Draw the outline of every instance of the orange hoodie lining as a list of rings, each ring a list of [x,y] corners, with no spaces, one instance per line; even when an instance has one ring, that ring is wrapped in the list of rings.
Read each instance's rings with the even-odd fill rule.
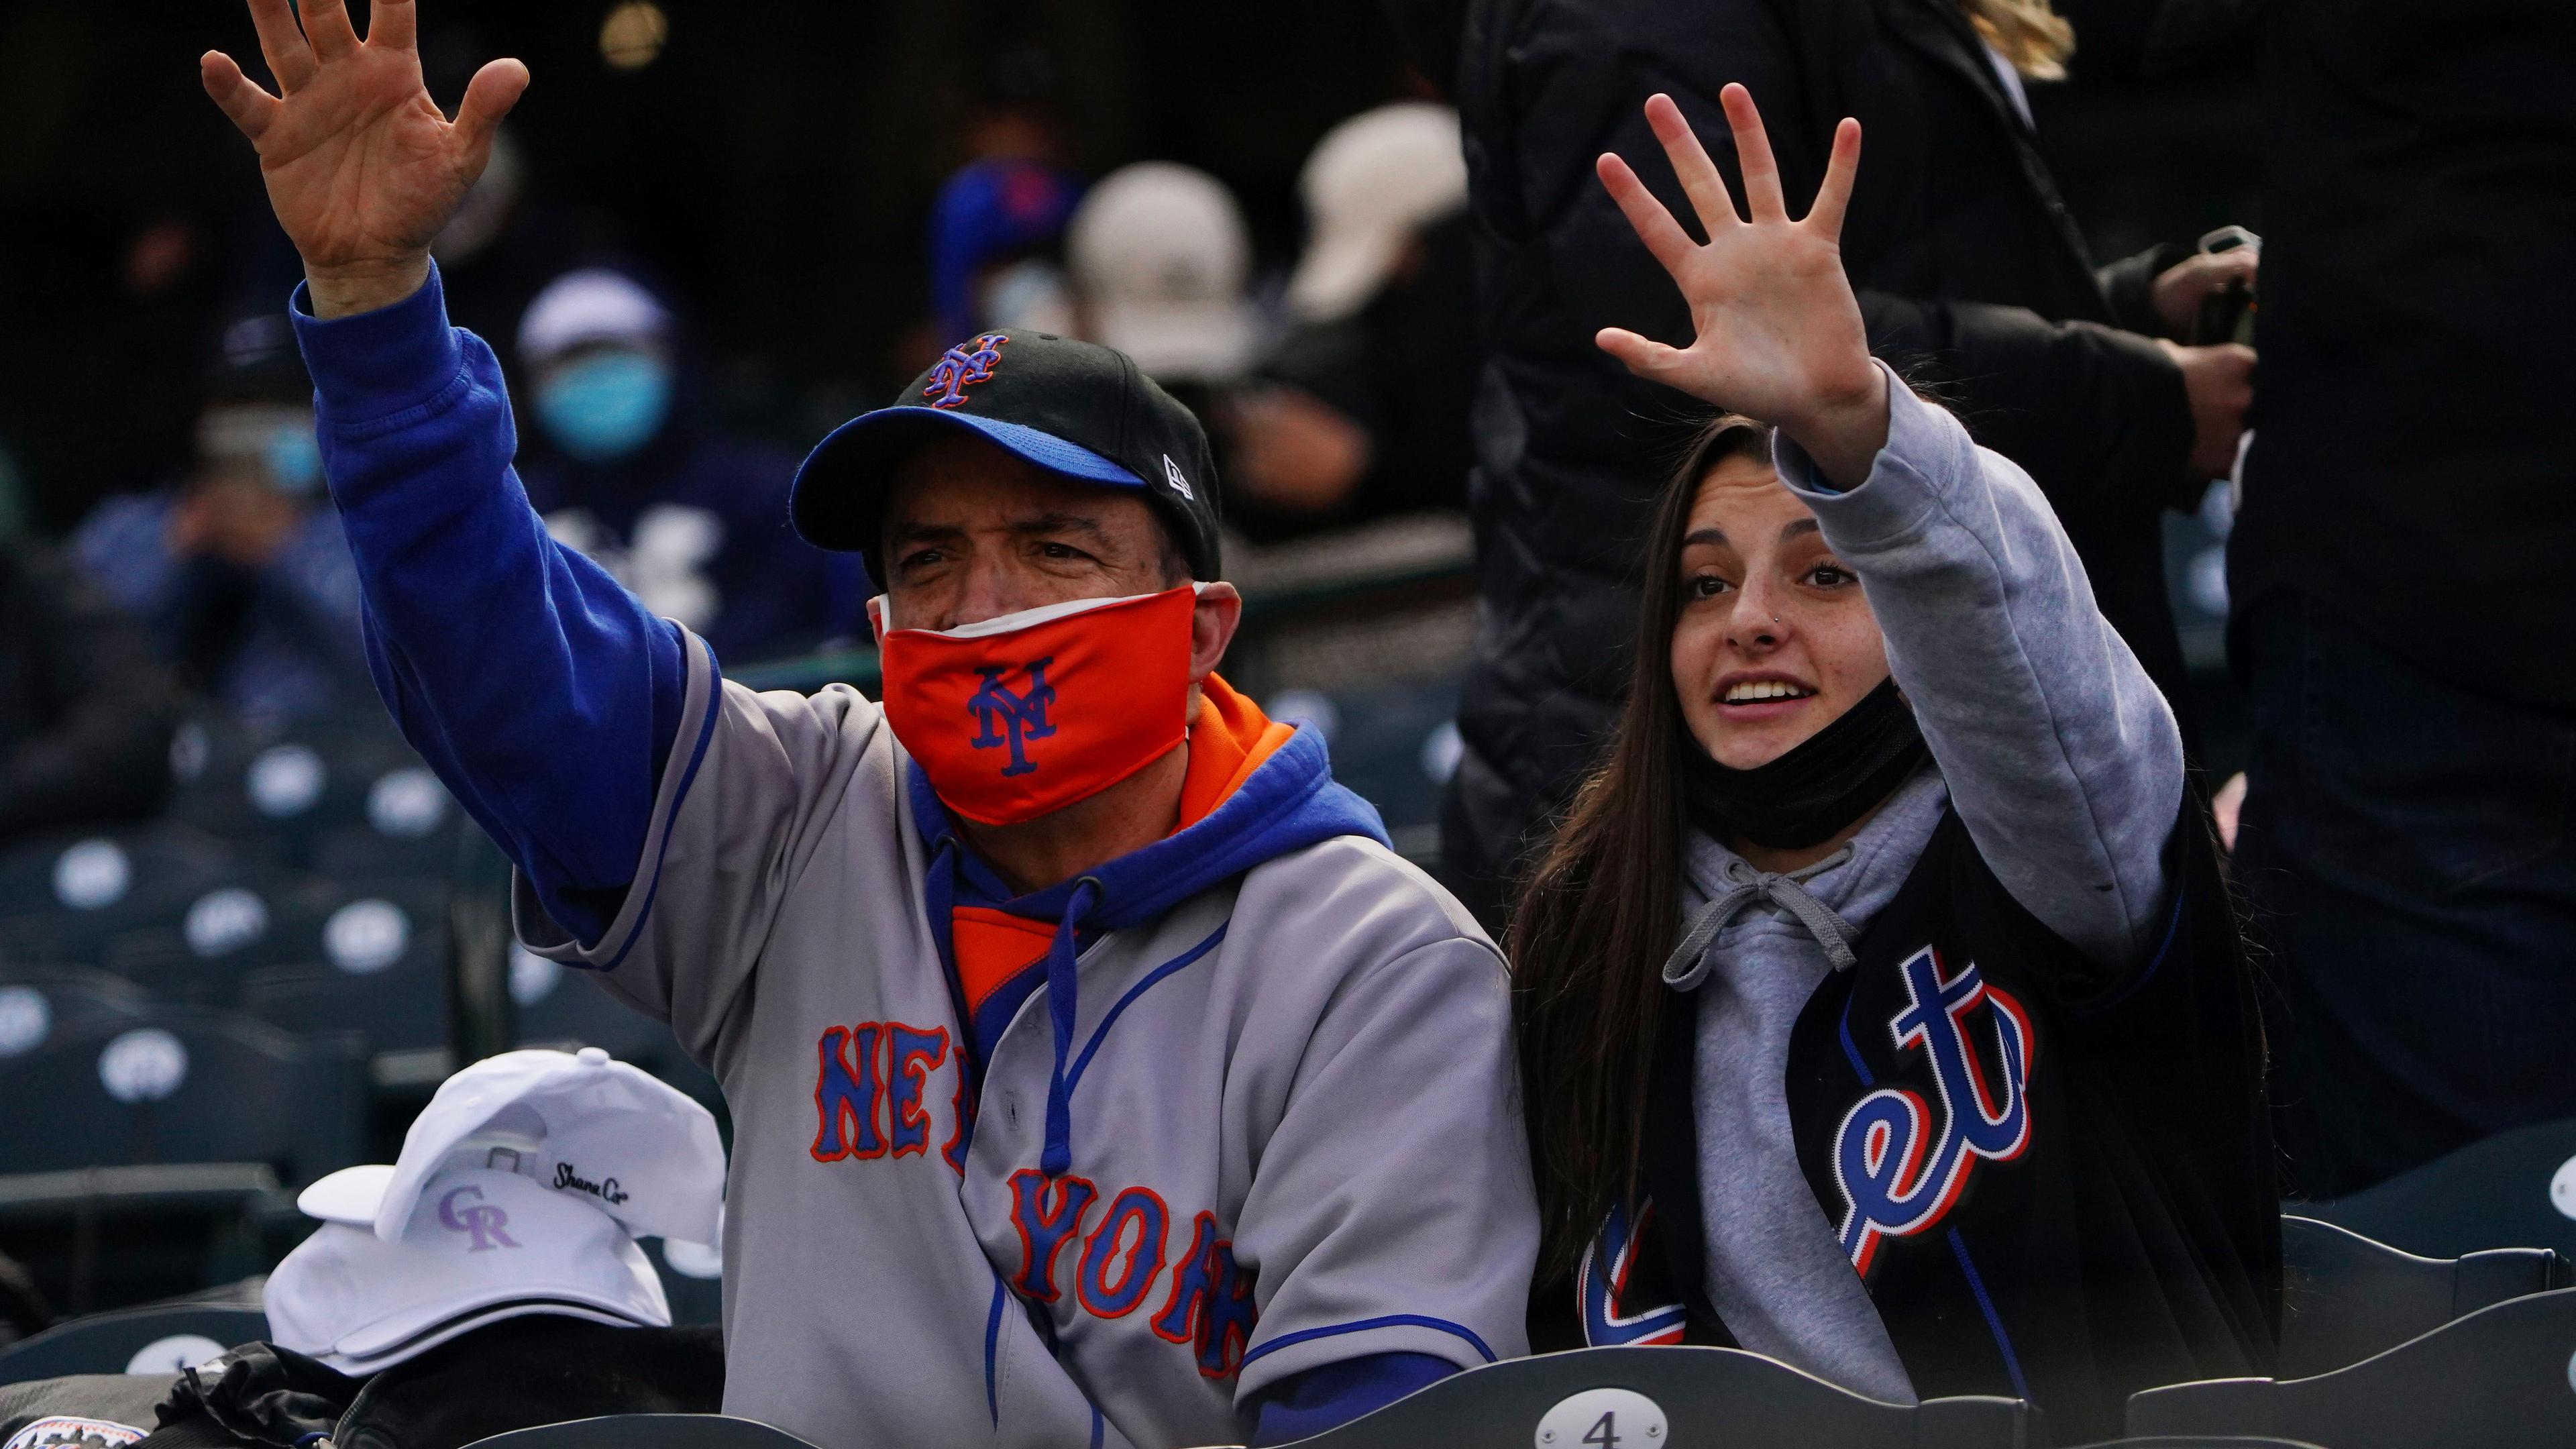
[[[1294,726],[1270,721],[1260,708],[1212,673],[1201,687],[1206,706],[1188,733],[1189,754],[1175,834],[1199,823],[1229,798],[1294,734]],[[952,910],[952,950],[969,1015],[979,1010],[995,991],[1045,955],[1054,933],[1053,923],[979,906],[958,906]]]

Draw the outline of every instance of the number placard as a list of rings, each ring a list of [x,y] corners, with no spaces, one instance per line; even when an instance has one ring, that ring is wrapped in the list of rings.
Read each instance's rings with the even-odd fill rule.
[[[1651,1398],[1623,1388],[1597,1388],[1571,1395],[1551,1407],[1538,1423],[1533,1442],[1536,1449],[1663,1449],[1670,1441],[1665,1413]]]

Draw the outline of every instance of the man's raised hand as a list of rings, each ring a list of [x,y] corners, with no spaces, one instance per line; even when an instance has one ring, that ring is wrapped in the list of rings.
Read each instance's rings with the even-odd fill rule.
[[[1639,376],[1779,427],[1807,451],[1827,477],[1847,487],[1861,482],[1886,438],[1888,409],[1884,378],[1871,361],[1863,322],[1840,259],[1839,234],[1859,161],[1860,125],[1847,117],[1837,128],[1825,176],[1807,216],[1794,222],[1787,216],[1778,169],[1755,104],[1742,84],[1728,84],[1720,98],[1734,137],[1751,219],[1740,217],[1726,182],[1669,96],[1650,97],[1644,110],[1709,241],[1699,246],[1620,157],[1605,152],[1596,164],[1600,178],[1638,235],[1679,287],[1691,311],[1696,336],[1687,348],[1674,348],[1616,327],[1601,330],[1596,343]]]
[[[345,0],[304,0],[301,30],[291,0],[248,0],[263,55],[283,94],[271,96],[220,51],[201,57],[201,78],[209,95],[256,147],[272,208],[303,259],[315,314],[326,319],[389,305],[415,292],[427,277],[430,240],[451,216],[488,159],[495,128],[529,83],[526,67],[514,58],[491,61],[474,74],[452,123],[426,92],[416,49],[416,0],[374,0],[367,39],[355,34]]]

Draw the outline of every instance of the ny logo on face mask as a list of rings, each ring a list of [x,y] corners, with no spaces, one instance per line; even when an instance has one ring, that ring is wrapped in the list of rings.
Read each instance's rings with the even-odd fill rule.
[[[1006,335],[995,331],[978,335],[972,342],[950,347],[931,371],[929,385],[922,389],[922,395],[932,398],[931,406],[942,409],[959,407],[966,401],[965,387],[990,380],[1001,358],[999,348],[1010,340]]]
[[[1001,682],[1010,669],[1005,665],[978,666],[976,670],[984,682],[966,704],[977,719],[980,733],[970,742],[977,750],[1008,745],[1010,763],[1000,772],[1007,777],[1025,775],[1038,767],[1025,756],[1025,741],[1048,738],[1056,731],[1046,712],[1056,699],[1056,691],[1046,683],[1043,670],[1053,662],[1050,656],[1024,665],[1028,686],[1016,695]]]
[[[438,1212],[441,1224],[452,1232],[466,1232],[472,1235],[471,1252],[487,1251],[497,1247],[516,1248],[521,1246],[504,1231],[508,1218],[506,1212],[497,1206],[479,1202],[461,1209],[456,1206],[459,1199],[468,1195],[480,1200],[484,1192],[478,1187],[468,1185],[451,1190],[440,1199]]]

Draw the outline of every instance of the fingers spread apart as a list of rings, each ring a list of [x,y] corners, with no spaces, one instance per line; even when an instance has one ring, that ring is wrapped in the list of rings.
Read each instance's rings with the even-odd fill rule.
[[[1636,233],[1667,272],[1677,273],[1697,246],[1665,207],[1646,188],[1626,162],[1613,153],[1604,153],[1595,164],[1598,176]]]
[[[272,120],[281,102],[247,77],[236,62],[222,52],[210,51],[200,58],[201,80],[209,96],[244,135],[256,143]]]

